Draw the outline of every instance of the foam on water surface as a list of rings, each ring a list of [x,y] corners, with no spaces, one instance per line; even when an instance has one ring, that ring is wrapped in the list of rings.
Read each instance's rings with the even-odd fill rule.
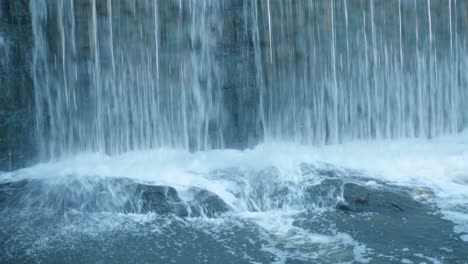
[[[273,190],[264,197],[253,198],[252,194],[259,185],[255,185],[257,181],[264,181],[262,187],[287,185],[299,191],[305,180],[311,185],[319,184],[323,179],[317,176],[309,175],[301,171],[301,164],[309,164],[316,167],[333,165],[335,170],[348,169],[359,170],[366,178],[362,184],[378,188],[382,181],[397,186],[409,189],[414,198],[424,202],[434,203],[440,210],[443,216],[455,224],[454,230],[462,240],[467,241],[468,229],[468,131],[466,131],[458,135],[425,140],[415,139],[411,140],[353,143],[320,147],[277,143],[260,145],[256,148],[243,151],[237,150],[217,150],[192,153],[183,150],[165,149],[131,152],[115,156],[110,156],[99,153],[85,153],[69,159],[40,164],[12,172],[2,173],[0,177],[2,182],[24,179],[66,179],[71,176],[78,177],[104,177],[129,178],[142,183],[171,186],[177,189],[182,199],[189,199],[189,188],[196,187],[208,190],[216,194],[234,210],[218,219],[199,219],[187,220],[190,225],[204,227],[211,226],[215,232],[216,227],[223,229],[227,222],[237,219],[241,225],[246,223],[255,224],[264,234],[269,243],[263,247],[264,251],[275,255],[280,264],[288,259],[323,259],[332,254],[338,259],[348,260],[347,254],[353,255],[354,261],[365,263],[373,250],[358,242],[349,234],[340,232],[332,228],[323,232],[316,233],[297,226],[295,221],[306,209],[297,202],[301,197],[297,197],[293,194],[287,194],[287,204],[278,207],[272,200]],[[150,216],[128,216],[138,222],[152,221]],[[313,207],[314,215],[320,216],[327,208]],[[252,210],[252,202],[256,204],[257,210]],[[267,173],[258,173],[269,169],[273,169]],[[105,225],[112,229],[113,225]]]

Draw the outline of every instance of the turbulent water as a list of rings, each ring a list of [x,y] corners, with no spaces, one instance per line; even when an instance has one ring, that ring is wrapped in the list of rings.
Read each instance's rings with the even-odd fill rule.
[[[377,143],[362,142],[316,148],[287,144],[261,145],[251,150],[217,150],[195,153],[167,149],[133,152],[115,156],[99,154],[83,154],[68,160],[42,164],[2,175],[2,182],[20,181],[25,179],[43,181],[46,187],[43,192],[31,191],[1,214],[2,236],[0,256],[7,262],[64,262],[71,263],[94,262],[169,263],[201,263],[410,263],[463,263],[467,260],[468,222],[468,152],[468,133],[459,136],[439,138],[431,141],[420,140],[389,141]],[[210,217],[182,217],[154,213],[144,214],[126,213],[119,203],[131,189],[123,189],[111,181],[124,178],[151,185],[174,187],[185,204],[195,200],[191,188],[200,188],[214,193],[226,203],[230,211]],[[85,205],[96,201],[93,191],[100,182],[107,186],[98,193],[112,197],[113,203],[98,203],[95,209],[87,210]],[[354,204],[347,196],[354,194],[350,186],[359,187],[369,193],[367,205]],[[348,203],[352,211],[335,209],[343,202]],[[69,197],[83,204],[73,207]]]
[[[0,175],[0,263],[464,263],[468,260],[468,115],[468,58],[466,36],[468,25],[468,2],[457,0],[292,1],[288,0],[35,0],[29,2],[34,43],[31,71],[34,82],[35,131],[39,164]],[[0,35],[0,55],[9,53],[8,36]],[[0,63],[7,65],[8,56],[1,56]]]

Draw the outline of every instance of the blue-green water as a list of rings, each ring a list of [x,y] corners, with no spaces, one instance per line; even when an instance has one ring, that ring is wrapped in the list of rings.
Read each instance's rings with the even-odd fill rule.
[[[45,163],[1,175],[0,199],[1,245],[0,258],[6,263],[284,263],[465,263],[467,258],[468,234],[467,177],[466,133],[459,136],[425,140],[411,140],[380,143],[357,143],[316,148],[293,145],[263,145],[251,150],[221,150],[193,153],[166,149],[146,152],[133,152],[115,156],[88,154],[57,162]]]

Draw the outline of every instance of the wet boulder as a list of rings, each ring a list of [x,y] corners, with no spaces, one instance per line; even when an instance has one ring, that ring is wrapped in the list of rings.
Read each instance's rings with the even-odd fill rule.
[[[414,210],[422,206],[403,190],[398,191],[398,192],[391,189],[376,189],[353,183],[345,183],[343,186],[343,197],[346,205],[349,210],[345,211],[364,212],[375,212],[380,213],[401,212]],[[337,209],[341,209],[338,206]]]
[[[192,194],[193,198],[189,203],[191,210],[191,216],[197,217],[200,216],[214,217],[220,214],[227,212],[231,210],[230,206],[225,203],[221,198],[214,193],[207,190],[202,189],[198,188],[192,188],[188,191]]]
[[[343,184],[342,180],[338,179],[324,179],[318,184],[314,184],[306,187],[304,195],[305,203],[306,207],[317,207],[326,208],[333,207],[336,203],[337,197],[341,196],[341,189]]]
[[[154,186],[150,185],[138,184],[136,190],[137,202],[139,199],[140,206],[137,212],[141,213],[154,212],[158,214],[173,214],[181,217],[185,217],[189,215],[188,207],[186,203],[181,200],[175,188],[168,186]]]
[[[19,192],[23,189],[27,182],[26,180],[20,180],[22,181],[4,183],[0,184],[0,210],[8,207],[12,205],[18,197]]]
[[[80,177],[68,176],[70,177],[27,180],[0,184],[0,208],[4,209],[25,211],[40,210],[46,211],[52,214],[62,214],[70,210],[86,212],[122,212],[125,204],[131,199],[134,183],[127,179],[91,177]]]
[[[103,212],[144,214],[152,212],[162,215],[175,215],[181,217],[197,217],[202,216],[213,217],[231,209],[224,201],[215,194],[206,190],[195,188],[191,189],[193,199],[189,201],[183,201],[179,196],[175,188],[168,186],[162,186],[137,183],[129,179],[123,178],[79,177],[70,176],[55,179],[25,180],[0,184],[0,210],[13,210],[28,211],[39,210],[48,212],[54,215],[60,215],[72,210],[91,213]]]

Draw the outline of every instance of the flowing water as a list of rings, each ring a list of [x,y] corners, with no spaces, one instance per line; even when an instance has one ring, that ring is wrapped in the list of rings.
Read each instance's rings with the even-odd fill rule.
[[[32,66],[34,74],[38,141],[44,158],[56,158],[86,150],[116,154],[131,150],[164,147],[176,147],[195,151],[236,146],[236,142],[245,141],[250,148],[259,142],[283,140],[316,145],[341,143],[359,139],[394,139],[412,137],[432,137],[443,134],[459,132],[467,122],[466,70],[468,66],[466,50],[466,4],[462,1],[287,1],[113,1],[54,1],[41,0],[31,2],[35,46]]]
[[[31,66],[34,85],[36,136],[39,164],[0,175],[0,261],[7,263],[329,263],[465,263],[468,258],[468,138],[468,57],[467,48],[468,4],[461,0],[368,0],[364,1],[220,0],[30,0],[34,45]],[[0,35],[0,55],[7,47]]]

